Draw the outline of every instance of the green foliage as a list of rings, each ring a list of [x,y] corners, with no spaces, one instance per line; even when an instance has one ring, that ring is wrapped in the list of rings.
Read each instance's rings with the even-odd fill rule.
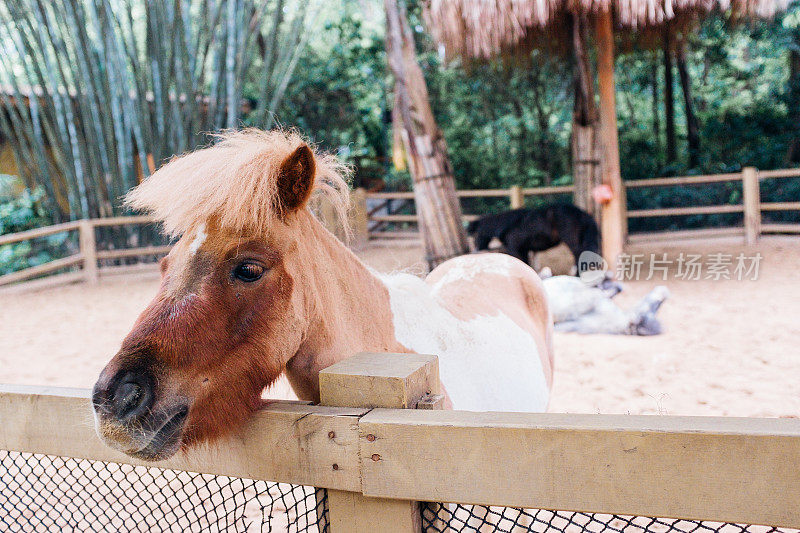
[[[686,37],[687,61],[694,110],[700,125],[700,165],[689,167],[684,100],[677,71],[674,76],[678,161],[666,162],[663,55],[661,50],[627,50],[618,54],[616,68],[618,118],[623,179],[736,171],[749,165],[764,169],[791,167],[800,163],[800,147],[792,157],[793,142],[800,146],[800,72],[792,71],[790,51],[800,52],[800,2],[793,3],[788,12],[772,20],[732,26],[721,15],[708,18],[695,33]],[[432,107],[446,139],[459,188],[499,188],[518,183],[529,186],[570,183],[570,132],[573,104],[571,59],[534,52],[526,61],[464,65],[457,61],[446,64],[424,28],[416,1],[411,3],[410,21],[416,32],[420,62],[427,81]],[[371,13],[356,12],[353,2],[343,0],[312,48],[301,58],[294,82],[278,115],[284,123],[301,127],[328,148],[339,149],[356,166],[356,183],[369,184],[384,171],[389,188],[409,188],[406,175],[392,171],[387,159],[391,130],[386,111],[392,105],[392,80],[386,75],[381,1],[357,3]],[[740,202],[739,191],[713,185],[707,187],[641,189],[629,194],[630,209]],[[738,215],[633,221],[637,229],[675,228],[736,221]],[[765,184],[762,193],[772,201],[797,201],[800,179]],[[503,208],[503,202],[467,201],[464,209],[473,212]],[[653,115],[655,85],[657,118]]]
[[[123,11],[111,11],[106,0],[57,1],[12,0],[0,8],[0,83],[12,90],[1,103],[9,112],[0,114],[0,127],[17,145],[17,153],[28,178],[42,186],[43,199],[56,220],[83,214],[81,186],[85,188],[88,214],[110,213],[116,200],[136,179],[133,161],[152,153],[157,162],[207,140],[199,133],[238,123],[263,127],[272,124],[273,115],[282,125],[296,127],[355,166],[355,185],[409,188],[408,173],[396,171],[391,162],[392,81],[385,66],[383,5],[379,0],[307,0],[156,2],[158,9],[146,10],[142,0],[122,2]],[[699,123],[700,165],[689,166],[685,109],[677,73],[674,78],[678,160],[666,162],[663,58],[661,50],[626,50],[617,54],[616,77],[621,160],[623,179],[735,171],[748,164],[765,170],[800,164],[800,2],[793,2],[789,11],[773,20],[732,26],[721,16],[710,17],[685,40],[693,107]],[[531,186],[570,183],[570,129],[573,105],[571,59],[536,52],[520,62],[480,64],[445,63],[419,16],[419,2],[411,1],[410,17],[434,112],[447,142],[459,188],[498,188],[516,184]],[[632,190],[629,199],[631,209],[741,201],[735,189],[711,187]],[[795,201],[800,195],[800,179],[766,183],[761,193],[771,201]],[[20,95],[27,83],[42,88],[41,113],[25,115],[8,96]],[[646,227],[683,227],[726,218],[678,218],[634,222]],[[503,202],[476,201],[464,208],[471,212],[499,209]],[[66,98],[53,88],[64,86],[75,93],[72,120],[66,113]],[[262,11],[255,28],[238,22],[255,7]],[[181,36],[209,46],[189,50]],[[141,105],[142,94],[152,94],[152,103]],[[202,99],[214,109],[193,105]],[[69,208],[53,209],[67,200]],[[65,187],[69,198],[58,197]],[[239,95],[246,104],[238,109]]]
[[[40,200],[42,196],[41,190],[31,191],[26,189],[17,197],[10,192],[12,177],[0,175],[0,234],[14,233],[48,225],[52,223]],[[68,244],[66,232],[35,240],[9,244],[0,246],[0,275],[47,262],[60,255]]]
[[[383,39],[375,32],[365,29],[363,21],[357,12],[336,22],[328,22],[323,30],[326,42],[333,43],[321,50],[310,49],[299,61],[294,82],[279,114],[281,121],[298,127],[328,148],[337,150],[342,158],[356,169],[357,185],[369,186],[377,180],[393,180],[385,175],[390,172],[389,109],[386,99],[387,79]]]

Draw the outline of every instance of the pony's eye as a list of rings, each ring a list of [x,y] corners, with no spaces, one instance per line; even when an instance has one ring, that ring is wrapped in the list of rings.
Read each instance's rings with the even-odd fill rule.
[[[246,261],[239,264],[234,268],[232,273],[234,278],[246,282],[254,282],[261,278],[265,272],[265,268],[261,265],[254,262]]]

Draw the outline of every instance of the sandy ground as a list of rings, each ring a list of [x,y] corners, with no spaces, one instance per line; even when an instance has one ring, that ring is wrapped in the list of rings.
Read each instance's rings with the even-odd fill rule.
[[[676,279],[674,269],[665,281],[630,281],[625,292],[616,298],[623,307],[631,306],[656,284],[667,284],[672,294],[660,312],[666,332],[656,337],[556,334],[556,370],[551,410],[562,412],[745,416],[800,416],[800,249],[800,239],[785,237],[764,238],[757,247],[747,249],[736,239],[632,246],[630,253],[667,255],[673,261],[681,254],[702,254],[705,263],[712,253],[751,254],[762,253],[758,280],[684,281]],[[157,274],[105,278],[97,287],[80,284],[24,294],[0,294],[0,383],[90,387],[131,326],[136,317],[154,295],[157,287]],[[410,268],[415,272],[423,272],[420,248],[412,246],[372,247],[359,253],[366,263],[381,271]],[[555,262],[563,270],[564,255],[558,250],[542,263]],[[277,388],[276,396],[289,395],[284,387]],[[641,269],[646,278],[648,264]]]

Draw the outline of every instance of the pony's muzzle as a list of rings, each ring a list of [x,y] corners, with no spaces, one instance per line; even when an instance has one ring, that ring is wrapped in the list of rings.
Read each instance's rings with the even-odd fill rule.
[[[154,401],[154,381],[151,374],[146,371],[125,371],[119,373],[107,381],[101,378],[95,385],[92,398],[95,411],[98,415],[105,417],[112,417],[116,422],[124,424],[146,416],[152,408]]]
[[[189,411],[189,399],[157,389],[157,379],[149,368],[120,368],[115,364],[110,364],[101,374],[93,390],[92,400],[97,433],[106,444],[131,456],[147,460],[156,460],[168,457],[177,452],[181,446],[183,430]]]

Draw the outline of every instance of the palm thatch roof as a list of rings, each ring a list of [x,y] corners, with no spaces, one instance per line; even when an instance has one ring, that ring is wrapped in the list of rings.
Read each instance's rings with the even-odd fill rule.
[[[665,29],[671,32],[686,31],[704,17],[715,12],[725,13],[735,20],[773,17],[775,13],[786,8],[790,0],[428,0],[425,5],[425,18],[436,40],[444,44],[447,55],[476,59],[482,59],[528,51],[533,48],[548,47],[562,49],[569,47],[572,16],[576,15],[593,19],[599,12],[611,9],[616,29],[626,31],[625,36],[647,41],[647,36],[662,35]]]

